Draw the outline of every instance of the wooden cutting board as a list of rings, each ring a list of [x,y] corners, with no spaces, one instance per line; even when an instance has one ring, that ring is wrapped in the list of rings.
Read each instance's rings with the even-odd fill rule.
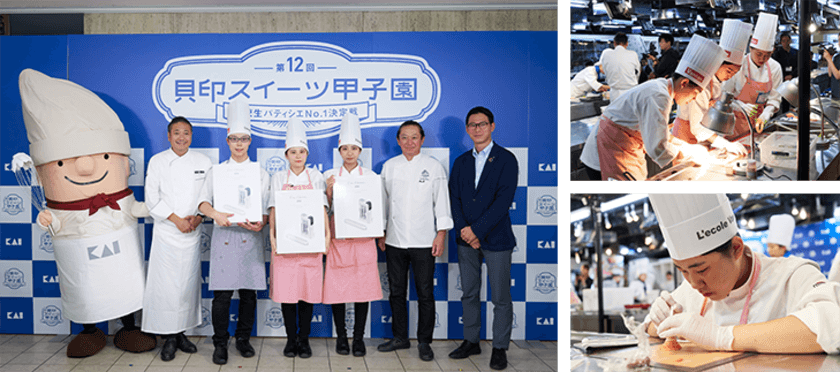
[[[700,371],[753,355],[751,353],[741,352],[733,352],[709,351],[691,342],[680,342],[682,350],[666,350],[662,349],[663,344],[655,345],[651,345],[651,362],[652,366],[670,369],[680,371]]]

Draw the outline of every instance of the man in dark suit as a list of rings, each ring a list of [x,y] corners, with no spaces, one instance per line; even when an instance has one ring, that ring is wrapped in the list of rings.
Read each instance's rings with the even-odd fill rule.
[[[458,257],[463,295],[461,299],[463,307],[464,342],[448,356],[454,359],[461,359],[480,353],[479,336],[481,325],[480,309],[481,265],[483,258],[487,265],[489,285],[492,289],[492,300],[494,307],[493,334],[493,349],[489,367],[499,370],[507,367],[506,351],[510,341],[513,312],[510,289],[511,277],[510,273],[512,252],[516,244],[511,225],[509,210],[513,201],[518,179],[518,164],[514,154],[492,141],[492,133],[496,127],[491,110],[479,106],[470,110],[466,119],[466,131],[474,143],[474,147],[457,158],[454,163],[449,180],[451,206],[458,246]]]

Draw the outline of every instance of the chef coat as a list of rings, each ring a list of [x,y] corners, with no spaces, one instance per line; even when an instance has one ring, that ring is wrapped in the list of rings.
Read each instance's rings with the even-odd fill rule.
[[[588,66],[576,74],[576,75],[571,81],[571,91],[570,98],[576,98],[581,97],[592,91],[596,91],[603,85],[598,80],[598,74],[595,66]]]
[[[447,177],[444,169],[440,162],[430,156],[420,153],[410,161],[402,154],[392,158],[384,163],[381,174],[386,195],[386,244],[400,248],[427,248],[431,247],[438,231],[451,229],[454,225],[451,215]]]
[[[678,105],[677,114],[677,118],[689,122],[690,131],[696,138],[698,142],[709,140],[715,133],[702,125],[701,121],[708,111],[722,95],[722,82],[714,75],[707,87],[700,92],[693,101],[683,105]]]
[[[597,134],[599,129],[599,125],[597,122],[588,135],[581,153],[580,159],[583,164],[595,170],[600,171],[600,168],[597,145]]]
[[[144,301],[143,331],[158,334],[174,334],[201,324],[200,288],[201,284],[200,249],[200,228],[188,233],[182,233],[167,217],[173,213],[182,218],[197,213],[197,198],[211,165],[211,160],[203,154],[190,150],[180,157],[170,148],[152,157],[149,163],[145,188],[146,202],[154,219],[153,236]]]
[[[637,279],[630,282],[628,287],[632,291],[634,299],[642,303],[646,303],[648,298],[648,291],[645,283],[638,279]]]
[[[605,74],[607,84],[610,88],[610,99],[611,101],[619,97],[625,91],[633,87],[638,85],[638,80],[641,69],[640,59],[638,55],[635,51],[628,50],[623,46],[618,46],[613,49],[607,49],[602,53],[600,61],[601,67]]]
[[[836,253],[832,261],[830,272],[827,276],[828,280],[836,282],[840,282],[840,250],[838,250],[838,253]]]
[[[797,257],[775,258],[752,254],[760,260],[760,270],[749,305],[748,324],[765,322],[793,315],[802,321],[817,337],[817,341],[826,353],[834,354],[840,353],[840,333],[836,329],[836,322],[840,315],[840,284],[827,281],[815,262]],[[717,325],[723,326],[738,325],[755,271],[756,265],[752,265],[750,276],[744,285],[733,290],[725,299],[718,301],[708,301],[705,317],[711,317]],[[704,303],[704,296],[692,287],[688,281],[684,281],[672,294],[675,301],[683,306],[686,312],[699,314]],[[649,314],[644,322],[650,322]]]
[[[776,111],[780,108],[781,96],[776,90],[783,82],[783,72],[780,64],[771,58],[766,61],[767,67],[764,66],[758,67],[752,61],[748,53],[744,58],[744,62],[738,72],[730,79],[723,83],[723,91],[730,92],[737,97],[746,83],[747,75],[751,76],[753,81],[760,83],[772,81],[772,88],[767,97],[766,104],[774,107]],[[767,68],[768,66],[770,71],[770,75],[768,77]],[[752,104],[758,103],[756,102],[745,102]]]
[[[235,290],[242,289],[263,290],[267,288],[265,271],[264,240],[261,231],[254,232],[233,224],[227,228],[214,223],[210,251],[209,290]],[[207,172],[207,176],[198,198],[197,205],[207,202],[213,205],[213,167]],[[263,214],[268,214],[270,175],[260,167],[260,178],[262,197],[262,208]],[[236,164],[235,160],[229,159],[221,164]]]
[[[668,128],[669,119],[674,97],[671,87],[671,79],[658,78],[650,80],[624,93],[618,100],[611,102],[604,111],[603,115],[618,125],[640,133],[644,144],[645,151],[652,160],[663,167],[672,161],[679,153],[679,149],[669,141],[670,135]]]

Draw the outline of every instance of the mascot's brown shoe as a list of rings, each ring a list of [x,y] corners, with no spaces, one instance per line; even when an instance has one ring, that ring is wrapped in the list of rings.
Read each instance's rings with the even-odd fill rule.
[[[66,356],[72,358],[82,358],[94,355],[102,349],[103,349],[106,344],[106,337],[102,330],[97,328],[95,333],[89,334],[79,334],[72,339],[67,347]]]
[[[156,347],[156,340],[155,336],[143,333],[139,328],[127,329],[124,327],[114,335],[114,346],[122,350],[135,353],[140,353],[152,350]]]

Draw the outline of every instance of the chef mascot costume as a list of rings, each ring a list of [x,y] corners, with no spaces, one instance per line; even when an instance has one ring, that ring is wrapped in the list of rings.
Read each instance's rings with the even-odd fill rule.
[[[778,259],[759,255],[747,248],[738,234],[736,218],[726,195],[657,194],[649,196],[671,258],[686,280],[672,293],[663,291],[653,304],[645,322],[649,324],[647,333],[663,338],[680,336],[710,350],[732,350],[774,353],[825,353],[837,354],[840,349],[840,334],[835,326],[840,314],[840,285],[826,280],[815,262],[797,257]]]
[[[51,227],[55,259],[60,280],[59,284],[64,317],[82,325],[85,329],[67,345],[67,357],[87,357],[95,354],[106,345],[106,335],[94,324],[120,318],[124,326],[115,335],[114,346],[127,351],[141,352],[153,349],[156,345],[155,337],[145,334],[135,325],[133,313],[141,309],[145,283],[144,259],[138,233],[137,218],[150,216],[144,203],[136,201],[128,186],[130,145],[128,134],[116,113],[94,93],[85,88],[67,80],[53,78],[27,68],[20,74],[19,81],[24,122],[30,144],[31,157],[39,175],[47,202],[47,208],[37,216],[38,226],[44,230]]]
[[[794,217],[788,214],[777,214],[770,217],[767,241],[767,251],[769,256],[774,257],[783,257],[789,248],[792,241],[795,225],[795,221]]]

